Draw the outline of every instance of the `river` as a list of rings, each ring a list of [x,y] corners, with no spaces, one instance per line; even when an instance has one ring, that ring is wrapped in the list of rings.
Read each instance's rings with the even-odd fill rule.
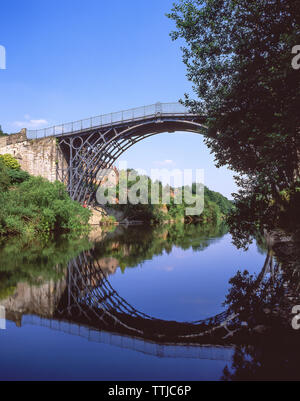
[[[225,226],[180,225],[157,227],[117,227],[115,231],[101,233],[98,240],[56,241],[46,245],[34,244],[20,249],[20,244],[13,242],[0,249],[0,302],[6,313],[6,330],[0,330],[0,380],[57,380],[220,380],[233,374],[235,369],[234,359],[240,350],[235,345],[215,344],[197,344],[186,339],[195,323],[223,313],[225,309],[223,303],[230,287],[229,281],[237,272],[246,270],[252,274],[259,274],[265,262],[267,250],[263,244],[253,243],[247,252],[235,248]]]

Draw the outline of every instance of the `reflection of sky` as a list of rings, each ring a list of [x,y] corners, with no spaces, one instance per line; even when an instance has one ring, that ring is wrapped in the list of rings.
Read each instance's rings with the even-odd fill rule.
[[[223,360],[197,359],[190,359],[183,356],[176,358],[163,358],[143,353],[140,348],[126,349],[126,341],[131,344],[134,340],[100,332],[102,342],[90,342],[79,336],[79,328],[73,324],[73,335],[43,327],[25,324],[19,329],[12,322],[7,322],[7,331],[0,330],[0,380],[11,379],[64,379],[77,380],[81,379],[102,380],[217,380],[221,378],[224,367],[230,363]],[[264,261],[264,255],[258,253],[255,244],[247,253],[238,250],[232,245],[230,235],[225,235],[222,239],[209,239],[211,245],[203,251],[196,252],[191,249],[185,251],[175,246],[169,255],[165,252],[160,256],[156,256],[150,261],[145,261],[141,266],[126,269],[123,275],[119,268],[114,276],[109,277],[113,287],[133,306],[144,312],[160,318],[182,320],[197,320],[214,314],[221,311],[221,305],[228,287],[228,280],[240,269],[247,269],[251,272],[259,271]],[[212,354],[219,351],[223,349],[212,347]],[[150,345],[142,343],[142,350]],[[232,356],[232,350],[227,350],[226,353]],[[155,343],[154,348],[161,349]],[[22,323],[27,322],[25,316]],[[115,346],[115,338],[119,346]]]
[[[28,380],[32,379],[39,380],[58,380],[62,379],[71,380],[218,380],[222,375],[222,371],[228,362],[220,360],[173,358],[162,358],[146,354],[129,349],[123,349],[113,345],[100,343],[90,342],[78,336],[55,331],[44,327],[26,325],[18,329],[13,323],[8,322],[7,331],[0,331],[0,380]],[[111,341],[111,335],[103,333],[107,342]],[[225,355],[231,356],[233,352],[229,349],[224,351]],[[126,343],[126,338],[119,341]],[[212,347],[212,355],[214,355],[214,348]],[[73,332],[77,332],[75,325]]]
[[[116,274],[109,278],[112,285],[124,299],[137,309],[155,317],[169,320],[192,321],[212,316],[222,311],[222,304],[229,287],[228,280],[234,276],[238,270],[247,270],[251,273],[259,272],[264,264],[265,256],[258,252],[256,245],[252,245],[247,252],[235,248],[231,243],[231,237],[228,233],[221,240],[211,241],[211,245],[203,251],[196,252],[191,249],[185,251],[179,248],[174,248],[170,254],[164,253],[160,256],[156,256],[150,261],[145,261],[142,265],[135,268],[128,268],[123,275],[119,269]]]

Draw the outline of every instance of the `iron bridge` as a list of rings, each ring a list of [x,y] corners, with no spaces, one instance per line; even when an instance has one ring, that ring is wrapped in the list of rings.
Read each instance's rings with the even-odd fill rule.
[[[119,157],[127,150],[135,144],[146,138],[162,133],[179,131],[192,132],[204,135],[206,131],[205,118],[192,113],[180,103],[157,103],[152,105],[104,115],[39,130],[27,130],[27,138],[30,140],[56,136],[58,150],[57,165],[57,179],[65,184],[72,199],[89,204],[94,202],[99,183],[97,179],[100,169],[111,168]]]

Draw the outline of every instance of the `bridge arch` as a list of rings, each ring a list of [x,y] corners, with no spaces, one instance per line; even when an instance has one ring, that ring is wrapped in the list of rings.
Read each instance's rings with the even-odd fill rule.
[[[37,131],[28,131],[29,137],[34,138],[49,136],[56,136],[62,155],[62,160],[57,166],[57,178],[66,184],[69,193],[72,199],[89,204],[94,202],[97,189],[97,174],[101,169],[110,168],[125,151],[144,139],[161,133],[178,131],[191,132],[199,134],[205,134],[207,129],[204,124],[205,118],[191,113],[179,103],[158,103],[153,105],[89,119]]]
[[[68,142],[68,146],[73,148],[74,157],[72,161],[72,166],[67,178],[73,181],[68,183],[68,190],[72,198],[80,202],[86,201],[89,204],[93,202],[95,198],[98,172],[102,169],[110,168],[114,165],[118,158],[134,145],[147,138],[167,132],[183,131],[201,134],[205,133],[205,128],[200,124],[190,121],[185,122],[176,123],[176,127],[168,122],[161,122],[158,127],[148,123],[135,125],[120,132],[114,130],[113,136],[104,141],[95,139],[99,134],[94,132],[84,140],[79,148],[76,148],[77,137],[71,138]],[[66,145],[66,139],[62,142]]]
[[[103,330],[103,328],[111,332],[133,336],[160,343],[165,343],[177,345],[196,343],[231,342],[234,334],[239,332],[242,327],[239,313],[233,313],[229,310],[205,319],[189,322],[181,322],[158,319],[138,310],[124,299],[112,286],[107,275],[103,271],[100,263],[95,256],[93,250],[85,251],[69,262],[68,269],[67,288],[55,310],[58,318],[80,323],[90,327]],[[273,252],[269,250],[263,267],[255,282],[257,287],[266,276],[270,275],[267,288],[271,288],[274,277],[281,275],[280,264],[273,259]]]

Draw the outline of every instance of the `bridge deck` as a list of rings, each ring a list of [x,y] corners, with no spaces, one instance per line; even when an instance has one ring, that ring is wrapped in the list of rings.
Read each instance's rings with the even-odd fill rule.
[[[191,343],[160,343],[128,335],[111,332],[104,330],[98,330],[67,321],[41,317],[36,315],[24,315],[22,319],[22,325],[31,325],[44,327],[56,331],[84,338],[91,342],[113,345],[123,349],[128,349],[149,355],[153,355],[162,358],[179,358],[200,359],[226,361],[231,362],[234,351],[234,346],[216,345],[202,345]]]
[[[175,119],[178,118],[182,119],[185,117],[195,117],[195,115],[191,114],[188,109],[179,103],[157,103],[152,105],[140,107],[114,113],[106,114],[77,121],[54,126],[48,128],[37,130],[27,130],[27,139],[35,139],[53,136],[57,137],[60,136],[66,136],[74,134],[81,133],[94,129],[103,129],[107,127],[118,126],[135,122],[139,122],[159,117],[164,118],[171,117]]]

